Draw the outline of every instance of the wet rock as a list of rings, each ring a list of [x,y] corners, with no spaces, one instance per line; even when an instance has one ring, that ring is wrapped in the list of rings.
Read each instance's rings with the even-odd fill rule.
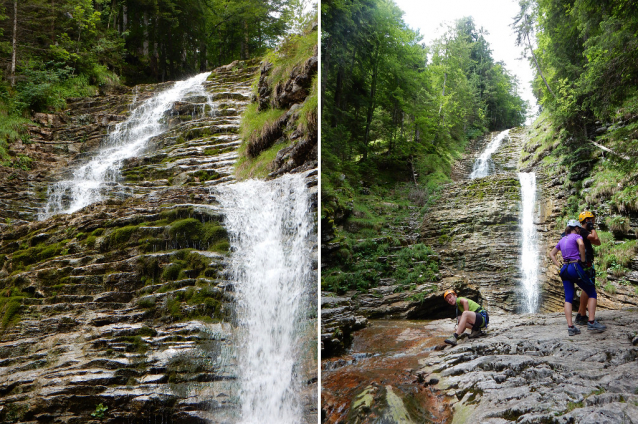
[[[626,330],[638,324],[638,316],[632,311],[599,311],[596,317],[608,326],[607,332],[593,334],[584,329],[580,335],[571,337],[567,335],[565,319],[562,314],[527,316],[500,315],[491,320],[488,336],[477,341],[464,341],[455,347],[432,353],[428,359],[428,366],[417,372],[422,381],[440,380],[431,387],[448,395],[456,416],[475,422],[488,422],[496,419],[521,422],[541,422],[551,416],[551,422],[599,422],[620,423],[635,420],[638,416],[634,404],[638,399],[634,384],[638,371],[634,364],[638,355],[638,351],[621,336]]]
[[[349,345],[352,332],[365,327],[367,324],[367,319],[357,313],[353,307],[350,299],[346,298],[334,297],[322,295],[321,302],[321,344],[322,358],[326,358],[341,352]]]
[[[27,171],[0,168],[0,287],[18,290],[20,294],[15,317],[0,334],[0,422],[48,422],[87,423],[99,403],[109,406],[104,420],[119,422],[150,420],[161,422],[226,422],[236,420],[236,363],[220,356],[232,349],[230,325],[215,322],[231,318],[232,286],[223,278],[228,258],[223,250],[216,251],[170,234],[171,222],[192,219],[204,224],[223,221],[210,186],[234,181],[234,166],[240,141],[237,135],[241,113],[249,103],[252,77],[258,69],[256,62],[238,62],[213,72],[205,86],[223,113],[211,116],[202,105],[205,99],[189,96],[175,106],[169,118],[177,118],[167,132],[149,142],[153,148],[122,165],[123,180],[111,185],[114,194],[71,215],[58,215],[42,221],[35,220],[51,181],[61,180],[93,154],[110,126],[126,118],[135,96],[137,104],[168,84],[147,85],[95,97],[69,100],[69,112],[36,117],[40,126],[29,128],[34,144],[16,146],[34,159],[34,169]],[[196,272],[184,266],[172,277],[162,276],[164,269],[183,260],[185,252],[198,268]],[[201,296],[205,300],[188,303],[186,296]],[[212,392],[203,399],[194,393],[199,389]],[[306,415],[316,417],[316,405]]]

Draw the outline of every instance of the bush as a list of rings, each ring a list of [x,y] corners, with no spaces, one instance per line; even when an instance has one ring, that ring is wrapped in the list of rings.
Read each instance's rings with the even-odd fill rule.
[[[20,299],[11,298],[6,304],[2,320],[2,329],[5,329],[14,319],[19,313],[22,307],[22,303]]]
[[[179,279],[181,271],[184,267],[183,263],[173,263],[164,268],[161,277],[163,281],[171,281]]]
[[[137,230],[138,226],[126,226],[124,227],[118,228],[112,232],[109,238],[109,247],[113,247],[120,246],[128,242],[133,234]]]

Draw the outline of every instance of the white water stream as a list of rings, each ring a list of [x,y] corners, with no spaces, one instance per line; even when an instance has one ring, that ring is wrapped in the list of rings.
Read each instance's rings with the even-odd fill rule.
[[[313,280],[310,241],[314,228],[308,193],[303,175],[286,175],[268,182],[255,180],[219,187],[218,199],[225,211],[225,221],[231,237],[232,252],[232,278],[237,294],[238,354],[241,412],[241,423],[299,424],[304,420],[300,398],[300,368],[302,321],[308,299],[307,292]]]
[[[89,162],[74,170],[71,179],[57,182],[48,188],[48,200],[44,209],[39,215],[40,220],[62,213],[71,213],[103,199],[107,194],[115,191],[120,174],[120,170],[123,160],[141,155],[149,140],[167,130],[166,114],[176,102],[189,95],[206,97],[208,105],[212,107],[211,97],[206,91],[203,84],[210,73],[206,72],[183,81],[176,82],[174,86],[153,96],[134,109],[126,120],[117,124],[112,132],[108,134],[103,146]]]
[[[523,303],[522,306],[522,313],[536,313],[538,310],[539,297],[538,280],[538,254],[536,229],[534,225],[534,212],[536,201],[536,178],[534,173],[519,173],[518,175],[521,186],[521,194],[522,210],[520,216],[520,224],[522,236],[521,266],[522,276]]]
[[[493,170],[494,166],[491,158],[492,154],[496,152],[500,146],[501,143],[504,138],[509,135],[509,129],[498,133],[487,145],[485,149],[475,162],[473,166],[473,169],[470,175],[470,179],[480,178],[488,176]]]

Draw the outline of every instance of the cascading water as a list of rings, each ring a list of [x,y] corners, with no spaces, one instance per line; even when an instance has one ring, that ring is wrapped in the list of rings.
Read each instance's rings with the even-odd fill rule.
[[[264,423],[297,424],[303,421],[299,394],[301,386],[299,379],[300,369],[302,322],[308,300],[308,292],[313,282],[310,239],[315,236],[310,200],[303,175],[287,175],[269,182],[252,180],[218,188],[218,199],[223,207],[232,245],[232,277],[237,294],[238,356],[241,410],[243,423]]]
[[[521,186],[521,193],[522,211],[520,217],[520,224],[522,235],[522,246],[521,259],[522,281],[523,299],[522,312],[527,313],[535,313],[538,309],[538,300],[539,294],[537,285],[538,279],[538,254],[536,230],[534,224],[534,211],[536,200],[536,178],[534,173],[519,173],[518,175]]]
[[[473,166],[473,169],[470,175],[470,179],[481,178],[487,176],[491,173],[493,166],[493,162],[491,158],[492,154],[499,148],[503,139],[509,135],[509,129],[498,133],[488,144],[483,152],[475,162]]]
[[[207,105],[213,110],[210,96],[203,87],[210,72],[205,72],[184,81],[176,82],[174,86],[153,96],[134,109],[126,120],[117,124],[112,132],[108,134],[103,147],[89,162],[75,170],[71,179],[57,182],[49,187],[47,204],[38,217],[42,220],[56,214],[74,212],[86,206],[99,201],[107,194],[113,192],[116,185],[123,160],[138,156],[147,146],[147,141],[167,130],[166,113],[175,103],[187,95],[205,96]],[[202,113],[207,108],[204,104]]]

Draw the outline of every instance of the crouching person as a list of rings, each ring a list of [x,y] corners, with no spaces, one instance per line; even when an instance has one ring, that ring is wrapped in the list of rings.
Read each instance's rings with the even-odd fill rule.
[[[455,291],[450,289],[444,293],[444,300],[451,305],[456,305],[456,315],[458,327],[454,334],[444,341],[446,343],[455,346],[460,335],[464,333],[466,329],[473,329],[469,338],[476,338],[483,335],[482,329],[486,328],[489,322],[489,317],[487,311],[479,304],[469,299],[462,297],[458,297]],[[459,310],[461,313],[459,317]]]

